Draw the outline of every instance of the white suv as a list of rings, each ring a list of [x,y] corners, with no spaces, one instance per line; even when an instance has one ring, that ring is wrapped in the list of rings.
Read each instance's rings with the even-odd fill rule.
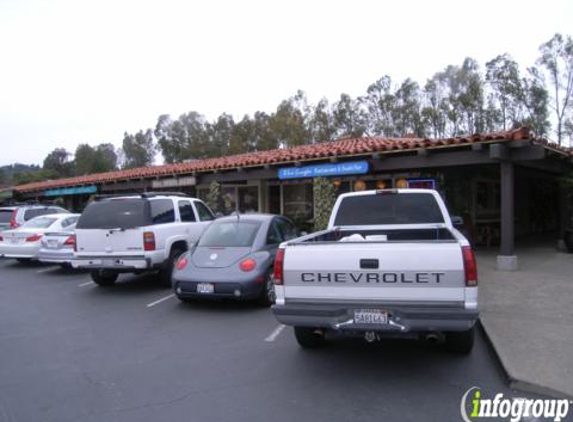
[[[94,282],[101,286],[114,285],[119,273],[137,273],[159,270],[161,283],[171,287],[171,275],[173,264],[179,256],[195,243],[214,216],[211,210],[201,201],[182,194],[168,193],[147,193],[118,197],[101,197],[87,205],[77,224],[75,231],[76,237],[74,259],[72,263],[74,268],[89,269]]]

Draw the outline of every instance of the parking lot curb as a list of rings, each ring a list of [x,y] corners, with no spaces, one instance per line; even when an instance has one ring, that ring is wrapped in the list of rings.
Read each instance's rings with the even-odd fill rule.
[[[573,399],[573,397],[565,392],[543,385],[539,382],[523,379],[517,374],[517,370],[513,368],[509,358],[499,346],[499,342],[495,332],[489,324],[486,319],[480,318],[480,323],[486,338],[491,347],[494,351],[504,371],[511,389],[537,394],[550,397],[564,399],[562,398]]]

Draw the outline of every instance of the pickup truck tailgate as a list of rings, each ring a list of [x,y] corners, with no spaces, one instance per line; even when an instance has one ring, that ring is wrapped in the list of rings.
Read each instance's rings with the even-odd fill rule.
[[[395,302],[400,303],[417,302],[433,302],[458,304],[463,305],[465,290],[465,278],[463,258],[460,245],[456,242],[363,242],[351,243],[333,242],[321,244],[294,245],[287,248],[284,260],[284,291],[287,302],[299,299],[338,302]]]

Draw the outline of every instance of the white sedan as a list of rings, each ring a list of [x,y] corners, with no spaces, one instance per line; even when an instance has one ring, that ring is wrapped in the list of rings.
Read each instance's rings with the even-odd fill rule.
[[[7,258],[14,258],[21,262],[37,259],[41,244],[42,237],[48,232],[54,232],[65,231],[66,228],[76,223],[80,214],[53,214],[40,216],[30,220],[18,228],[13,230],[8,230],[0,233],[0,257]]]

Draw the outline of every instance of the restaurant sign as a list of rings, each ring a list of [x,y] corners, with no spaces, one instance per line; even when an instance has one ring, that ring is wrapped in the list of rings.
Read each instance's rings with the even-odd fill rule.
[[[49,197],[56,196],[76,195],[83,194],[92,194],[97,192],[97,187],[93,185],[89,186],[85,186],[69,188],[56,189],[46,190],[43,195]]]
[[[347,175],[364,174],[368,173],[369,166],[367,161],[357,161],[353,162],[349,162],[330,164],[313,165],[300,167],[296,167],[280,168],[278,171],[278,176],[280,180],[288,179],[303,178],[326,177]]]

